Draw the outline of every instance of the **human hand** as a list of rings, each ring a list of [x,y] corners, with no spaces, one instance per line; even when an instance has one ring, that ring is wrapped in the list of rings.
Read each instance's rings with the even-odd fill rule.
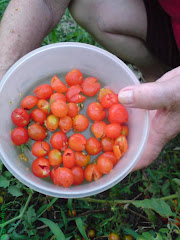
[[[152,163],[157,157],[167,142],[175,137],[180,131],[180,67],[177,67],[164,75],[154,83],[147,83],[139,85],[131,86],[122,89],[119,93],[119,101],[127,107],[145,109],[150,110],[150,132],[147,144],[141,158],[137,164],[134,168],[133,171],[146,167]]]

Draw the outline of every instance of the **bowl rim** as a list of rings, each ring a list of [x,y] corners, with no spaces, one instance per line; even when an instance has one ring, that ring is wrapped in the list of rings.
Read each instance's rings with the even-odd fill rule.
[[[136,153],[136,155],[133,162],[122,172],[121,177],[117,176],[107,184],[100,185],[96,185],[96,189],[86,189],[86,191],[80,192],[73,191],[71,188],[68,191],[65,187],[62,191],[53,192],[55,191],[47,191],[47,189],[38,187],[38,185],[23,177],[21,175],[14,171],[12,167],[6,159],[4,150],[2,148],[0,142],[0,156],[2,161],[5,166],[12,174],[16,178],[25,185],[34,190],[46,195],[62,198],[77,198],[89,196],[100,193],[111,188],[127,176],[138,162],[142,154],[147,142],[149,134],[149,126],[150,120],[149,115],[149,111],[143,110],[145,113],[145,121],[144,126],[143,137],[144,141],[143,143]],[[40,47],[26,54],[10,67],[10,68],[5,74],[2,79],[0,83],[0,94],[3,89],[4,85],[13,72],[21,65],[26,61],[31,58],[38,54],[42,53],[42,52],[51,50],[55,48],[73,47],[74,48],[83,48],[88,49],[92,51],[95,51],[106,56],[106,57],[110,58],[121,66],[126,73],[132,78],[135,84],[140,84],[137,78],[130,68],[120,59],[108,51],[96,46],[91,45],[86,43],[70,42],[61,42],[59,43],[55,43]]]

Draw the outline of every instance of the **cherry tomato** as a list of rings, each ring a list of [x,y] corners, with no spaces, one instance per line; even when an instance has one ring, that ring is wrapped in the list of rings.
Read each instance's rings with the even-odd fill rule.
[[[105,118],[106,114],[106,112],[105,112],[103,107],[100,103],[96,102],[92,102],[94,103],[90,103],[87,109],[87,113],[89,117],[93,120],[94,120],[100,121]]]
[[[74,152],[70,149],[66,149],[64,152],[63,157],[63,166],[67,168],[71,168],[75,166],[75,156]]]
[[[53,94],[53,90],[51,86],[48,84],[43,84],[41,85],[40,85],[33,90],[35,91],[33,91],[36,96],[41,99],[49,99],[52,94]]]
[[[75,216],[76,216],[77,213],[76,210],[71,210],[73,211],[68,210],[68,213],[70,217]]]
[[[180,218],[176,218],[175,225],[179,227],[180,227]]]
[[[68,108],[68,114],[67,115],[72,118],[76,116],[78,114],[79,110],[79,109],[77,105],[78,104],[73,103],[69,103],[67,104]]]
[[[120,237],[116,234],[114,233],[110,233],[109,238],[109,240],[120,240]]]
[[[118,96],[117,94],[116,94],[109,93],[107,94],[102,97],[101,103],[104,108],[110,108],[113,104],[117,104],[119,103]]]
[[[97,166],[100,172],[104,174],[106,174],[110,173],[113,168],[113,164],[111,160],[108,158],[101,155],[100,155],[97,160]]]
[[[67,116],[63,116],[65,117],[60,118],[59,123],[59,127],[62,132],[67,133],[72,127],[72,121],[71,117]]]
[[[28,125],[30,119],[29,115],[25,110],[21,108],[18,108],[14,110],[11,115],[11,119],[14,124],[19,127],[23,127],[27,125]]]
[[[62,101],[66,102],[66,98],[64,94],[60,93],[53,93],[50,98],[50,102],[55,101],[58,99],[62,100]]]
[[[119,104],[115,104],[111,106],[109,110],[109,114],[108,119],[110,123],[117,123],[122,124],[120,123],[128,122],[128,113],[126,109],[123,105]]]
[[[33,161],[32,166],[32,171],[35,176],[42,178],[48,177],[50,174],[50,165],[48,159],[41,157],[42,158],[38,158]]]
[[[22,127],[18,127],[14,129],[11,133],[11,138],[12,142],[16,145],[20,145],[26,143],[28,141],[29,137],[27,130],[28,129],[26,129]]]
[[[125,235],[124,237],[123,235],[123,240],[133,240],[133,237],[130,235]]]
[[[51,80],[51,86],[53,90],[59,93],[63,93],[67,91],[67,87],[66,84],[64,84],[55,74]]]
[[[95,232],[92,228],[88,233],[88,235],[90,238],[94,238],[95,236]]]
[[[58,99],[52,103],[51,106],[51,110],[53,114],[57,117],[63,117],[67,115],[68,111],[68,107],[67,104],[62,100]]]
[[[50,142],[53,148],[58,149],[62,150],[60,151],[65,151],[67,149],[68,145],[68,139],[65,133],[61,132],[57,132],[53,134],[50,140]]]
[[[101,86],[100,83],[96,82],[98,81],[98,79],[93,77],[89,77],[85,79],[81,85],[82,89],[82,93],[83,93],[88,96],[92,96],[96,95],[99,91]]]
[[[33,121],[42,125],[44,124],[44,120],[45,121],[47,116],[46,113],[39,109],[34,109],[30,114],[30,118],[34,120]]]
[[[122,131],[121,132],[123,136],[124,134],[125,138],[128,134],[128,130],[129,131],[127,126],[125,125],[121,125]]]
[[[75,162],[77,166],[84,167],[90,162],[90,156],[85,154],[84,152],[75,152]]]
[[[80,185],[84,180],[84,171],[82,167],[78,166],[75,166],[71,169],[73,174],[74,180],[73,184],[76,185]]]
[[[74,151],[80,152],[84,150],[85,149],[86,141],[85,137],[81,134],[77,133],[78,134],[72,134],[74,135],[70,136],[69,141],[69,147]]]
[[[48,155],[49,159],[49,161],[50,165],[54,167],[55,168],[59,167],[61,165],[62,161],[62,156],[61,152],[57,149],[54,149],[50,150],[50,151]]]
[[[111,138],[104,136],[106,137],[103,137],[100,141],[102,148],[103,151],[106,152],[111,152],[113,149],[114,141],[115,140]]]
[[[32,146],[32,150],[31,150],[33,155],[37,157],[42,157],[47,156],[50,150],[50,145],[45,141],[39,141],[35,142]]]
[[[101,121],[96,121],[92,124],[91,128],[91,132],[92,131],[96,138],[101,138],[105,136],[105,132],[104,131],[105,127],[107,124],[105,122]]]
[[[81,85],[81,84],[83,80],[83,74],[77,69],[75,69],[67,73],[66,77],[65,75],[65,80],[69,86],[77,85]]]
[[[100,89],[100,91],[97,99],[98,99],[101,104],[102,99],[106,94],[111,93],[109,94],[114,94],[114,92],[108,88],[104,88]]]
[[[35,96],[31,95],[27,96],[24,98],[23,99],[21,102],[21,108],[28,110],[32,109],[37,103],[39,99]]]
[[[88,182],[92,182],[94,179],[95,181],[101,178],[102,176],[102,174],[99,170],[96,164],[90,164],[87,166],[86,167],[84,171],[85,178]]]
[[[40,99],[37,104],[38,108],[41,110],[46,114],[48,114],[49,102],[43,99]]]
[[[115,156],[113,152],[106,152],[101,155],[102,156],[108,158],[112,161],[113,165],[115,165],[118,161],[118,160]]]
[[[54,174],[56,169],[54,168],[50,170],[50,176],[53,182],[55,181],[53,181],[54,177]]]
[[[95,155],[100,153],[102,149],[100,142],[98,141],[99,140],[93,137],[92,137],[88,139],[86,143],[86,147],[85,145],[86,150],[89,155]]]
[[[74,86],[69,87],[66,93],[66,95],[65,95],[68,102],[76,103],[80,103],[86,100],[86,97],[80,94],[81,91],[82,93],[82,88],[78,85]]]
[[[45,125],[48,130],[52,132],[53,131],[55,131],[58,127],[59,122],[59,118],[52,114],[50,115],[49,115],[45,121]]]
[[[121,158],[127,150],[128,149],[128,145],[126,137],[123,135],[122,135],[116,139],[114,144],[113,149],[114,154],[118,160],[119,158],[120,160],[120,156]]]
[[[66,188],[70,187],[73,183],[74,179],[72,171],[70,169],[63,167],[58,167],[55,171],[53,181],[54,179],[54,183],[55,185],[64,186]]]
[[[121,134],[122,129],[120,125],[121,124],[115,123],[110,123],[112,124],[108,124],[105,128],[105,134],[107,137],[115,139],[116,138],[120,136]]]
[[[45,139],[47,135],[47,133],[45,129],[45,128],[40,125],[36,123],[32,124],[28,127],[28,134],[30,138],[36,141],[41,141]]]
[[[73,122],[72,120],[74,130],[79,132],[83,131],[87,129],[89,125],[89,121],[87,117],[81,114],[76,115],[73,119]]]

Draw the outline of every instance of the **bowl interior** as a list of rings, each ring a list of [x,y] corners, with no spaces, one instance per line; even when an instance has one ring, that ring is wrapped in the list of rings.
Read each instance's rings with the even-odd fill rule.
[[[79,186],[73,186],[67,189],[56,186],[49,179],[41,179],[34,176],[31,171],[31,162],[35,159],[30,152],[26,151],[29,161],[25,162],[19,159],[19,153],[16,147],[12,145],[10,137],[10,131],[15,127],[11,121],[11,114],[14,109],[20,106],[21,99],[32,92],[35,87],[43,83],[50,83],[52,76],[56,74],[60,79],[64,81],[65,74],[69,71],[75,68],[79,69],[85,77],[88,76],[97,77],[102,87],[108,86],[117,93],[124,87],[130,85],[139,84],[139,82],[131,71],[123,62],[113,55],[104,50],[87,44],[75,43],[58,43],[39,48],[28,54],[15,63],[6,74],[1,82],[0,89],[0,105],[2,117],[0,127],[0,152],[2,161],[11,173],[23,183],[33,189],[47,195],[68,198],[82,197],[92,195],[104,191],[119,182],[128,174],[139,159],[143,151],[148,136],[149,122],[148,111],[137,109],[128,109],[129,117],[128,128],[129,126],[128,146],[128,150],[111,172],[110,174],[104,176],[96,182],[89,183],[85,183]],[[86,115],[86,111],[88,103],[97,100],[97,96],[87,99],[81,112]],[[93,136],[89,129],[84,132],[86,139]],[[91,127],[92,122],[89,123]],[[72,133],[71,131],[68,136]]]

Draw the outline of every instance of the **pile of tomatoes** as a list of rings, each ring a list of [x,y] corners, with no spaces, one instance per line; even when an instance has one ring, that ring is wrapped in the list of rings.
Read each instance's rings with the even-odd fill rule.
[[[128,129],[127,125],[128,119],[128,113],[124,106],[119,103],[117,94],[108,88],[102,88],[96,77],[88,77],[83,80],[83,75],[78,69],[74,69],[66,74],[65,78],[66,84],[55,75],[51,80],[51,84],[44,84],[40,85],[34,89],[34,95],[27,95],[21,102],[21,107],[14,110],[11,116],[12,122],[17,126],[11,133],[12,142],[16,145],[21,145],[26,143],[30,139],[35,141],[32,146],[32,153],[36,158],[32,164],[32,171],[36,177],[45,178],[50,176],[54,184],[61,186],[68,187],[81,184],[85,179],[89,182],[100,179],[103,174],[109,174],[114,166],[124,154],[127,150],[128,146],[126,137],[128,133]],[[86,109],[88,117],[80,113],[80,107],[87,97],[92,97],[98,94],[96,102],[91,102]],[[90,128],[94,136],[86,139],[82,132]],[[91,163],[91,155],[98,155],[96,162]],[[47,132],[53,132],[49,142],[45,140],[47,136]],[[73,129],[74,133],[68,138],[66,133]]]

